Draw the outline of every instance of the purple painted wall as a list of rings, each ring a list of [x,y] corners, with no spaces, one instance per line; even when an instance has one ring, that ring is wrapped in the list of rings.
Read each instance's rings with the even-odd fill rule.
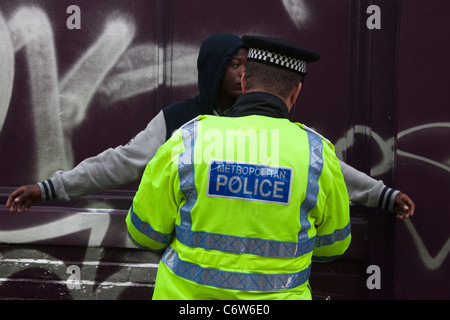
[[[398,88],[397,121],[397,152],[395,166],[396,185],[405,186],[416,200],[418,215],[409,222],[396,224],[395,250],[396,254],[395,287],[396,298],[419,298],[446,299],[450,298],[450,260],[448,256],[450,251],[450,220],[448,216],[449,211],[445,203],[449,193],[450,163],[450,111],[449,106],[450,98],[448,73],[450,72],[450,44],[448,34],[450,23],[446,13],[450,8],[450,3],[440,0],[425,4],[418,1],[403,1],[399,40],[397,84]]]
[[[450,126],[448,80],[450,44],[446,33],[450,26],[446,14],[450,6],[445,0],[433,0],[426,3],[416,0],[343,1],[339,0],[216,1],[184,0],[70,1],[28,0],[0,1],[0,201],[5,204],[7,195],[16,187],[46,179],[56,170],[69,169],[87,157],[129,141],[166,105],[196,94],[196,60],[201,40],[213,33],[255,34],[282,37],[318,51],[322,57],[319,63],[312,64],[297,106],[296,120],[314,128],[335,143],[338,155],[355,167],[407,193],[417,204],[416,215],[409,221],[398,221],[381,210],[352,206],[353,241],[348,253],[335,263],[314,265],[311,284],[318,299],[329,295],[335,299],[365,299],[450,298],[449,279],[449,220],[444,202],[448,191],[450,157],[448,153]],[[114,287],[108,298],[148,298],[151,294],[158,257],[129,248],[123,220],[135,189],[133,185],[65,203],[55,201],[34,208],[26,215],[10,214],[2,204],[0,210],[0,297],[21,297],[23,286],[30,288],[43,283],[50,289],[25,298],[55,298],[51,290],[61,290],[60,298],[99,298],[108,286]],[[66,290],[66,267],[76,262],[82,267],[83,289]],[[381,289],[368,290],[366,268],[377,264],[381,271]],[[69,30],[66,24],[71,14],[65,11],[73,3],[80,7],[81,29]],[[381,13],[381,29],[368,29],[366,23],[371,14],[365,12],[370,5],[378,5]],[[53,273],[51,278],[40,275],[36,268]],[[101,267],[91,271],[95,259]],[[130,287],[143,294],[131,295]]]

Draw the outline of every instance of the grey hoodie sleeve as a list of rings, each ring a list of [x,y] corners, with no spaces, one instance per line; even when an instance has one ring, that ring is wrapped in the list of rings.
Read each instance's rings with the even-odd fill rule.
[[[340,161],[342,171],[349,195],[350,201],[367,207],[376,207],[390,211],[393,211],[395,198],[400,191],[388,187],[384,185],[383,181],[379,180],[378,181],[348,165],[344,162]]]
[[[126,145],[108,149],[96,156],[86,159],[80,163],[70,171],[56,171],[51,178],[38,184],[41,190],[42,200],[47,201],[53,199],[57,199],[66,201],[104,190],[111,189],[134,182],[141,178],[147,164],[153,157],[158,149],[165,142],[166,134],[166,125],[162,110],[148,125],[145,130],[142,131]]]
[[[342,172],[349,196],[350,201],[357,204],[368,207],[378,207],[378,208],[390,211],[394,211],[394,205],[396,197],[400,191],[388,187],[380,180],[377,181],[364,173],[355,169],[339,159]],[[329,142],[328,140],[310,128],[303,124],[304,129],[319,135],[324,139]]]

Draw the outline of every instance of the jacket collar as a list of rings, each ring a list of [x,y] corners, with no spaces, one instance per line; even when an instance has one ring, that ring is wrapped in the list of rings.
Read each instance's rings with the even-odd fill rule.
[[[225,112],[225,115],[231,117],[239,117],[253,115],[259,115],[271,117],[276,118],[289,118],[289,113],[287,108],[283,100],[276,96],[272,94],[264,92],[249,92],[240,96],[237,100],[234,106],[229,109]]]

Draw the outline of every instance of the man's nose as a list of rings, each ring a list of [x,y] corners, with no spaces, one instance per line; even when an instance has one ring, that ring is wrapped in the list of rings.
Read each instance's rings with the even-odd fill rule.
[[[245,65],[243,64],[241,64],[238,71],[239,72],[239,76],[240,78],[245,71]]]

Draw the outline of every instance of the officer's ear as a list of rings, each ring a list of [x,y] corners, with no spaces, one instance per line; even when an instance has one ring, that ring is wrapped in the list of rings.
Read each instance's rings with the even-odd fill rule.
[[[243,93],[246,93],[247,91],[247,90],[244,78],[245,78],[245,72],[243,72],[243,74],[241,76],[241,88]]]
[[[291,93],[289,100],[292,106],[295,102],[296,102],[297,98],[302,87],[302,82],[299,82],[294,88]]]

